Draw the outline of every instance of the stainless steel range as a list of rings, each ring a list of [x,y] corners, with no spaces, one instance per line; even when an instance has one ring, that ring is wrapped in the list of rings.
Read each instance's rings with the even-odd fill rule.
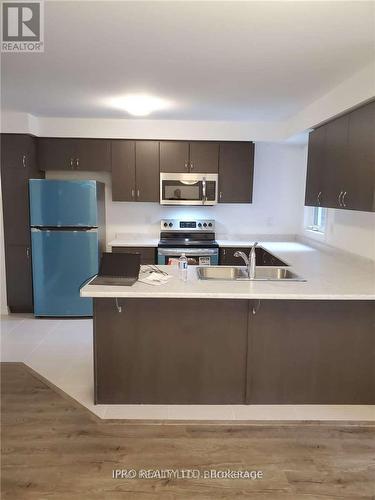
[[[177,263],[180,256],[184,253],[188,260],[188,265],[218,265],[219,255],[219,250],[217,242],[215,240],[215,220],[196,220],[162,219],[161,226],[160,240],[158,246],[158,265],[172,265]]]

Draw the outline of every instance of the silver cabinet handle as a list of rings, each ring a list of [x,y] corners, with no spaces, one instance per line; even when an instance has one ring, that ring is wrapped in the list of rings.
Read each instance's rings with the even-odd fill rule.
[[[220,190],[219,197],[220,201],[221,200],[223,195],[223,194]]]
[[[223,251],[223,255],[226,255],[226,250],[224,247]]]
[[[339,206],[342,208],[343,207],[342,202],[342,198],[343,192],[342,190],[338,196],[338,198]]]
[[[193,170],[194,169],[194,165],[192,161],[190,161],[190,170]]]
[[[25,153],[22,157],[22,164],[25,169],[26,167],[26,157]]]
[[[260,308],[261,302],[262,301],[258,300],[256,305],[254,306],[253,306],[252,310],[252,314],[255,315],[256,315]]]
[[[345,191],[342,196],[342,204],[343,208],[346,208],[347,206],[345,200],[346,200],[347,192]]]
[[[76,158],[75,162],[76,166],[76,168],[79,168],[79,158]]]
[[[140,196],[140,191],[141,190],[137,189],[137,198],[141,197]]]
[[[187,162],[186,160],[184,165],[187,170],[189,170],[189,165],[188,167],[189,163],[188,160]]]
[[[135,195],[135,191],[133,188],[131,191],[131,196],[134,200]]]
[[[28,247],[26,247],[26,255],[28,259],[30,256],[30,248]]]
[[[72,168],[74,168],[73,163],[73,158],[70,158],[70,168],[74,169]]]
[[[319,207],[321,204],[321,202],[322,192],[320,191],[317,196],[317,203]]]

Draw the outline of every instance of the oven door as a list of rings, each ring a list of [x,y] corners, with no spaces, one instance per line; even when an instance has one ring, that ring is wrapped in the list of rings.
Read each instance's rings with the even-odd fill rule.
[[[160,203],[167,205],[213,205],[217,204],[218,174],[194,174],[188,173],[186,174],[160,173]]]
[[[203,266],[214,265],[218,265],[218,248],[207,249],[201,248],[158,248],[158,265],[178,265],[178,260],[183,253],[185,254],[188,260],[188,265],[198,265]]]

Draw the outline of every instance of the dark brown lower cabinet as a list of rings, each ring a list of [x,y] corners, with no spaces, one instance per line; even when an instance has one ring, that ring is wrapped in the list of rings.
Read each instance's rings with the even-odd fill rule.
[[[196,299],[118,299],[119,311],[114,298],[94,298],[94,344],[95,402],[102,404],[132,403],[169,404],[375,404],[375,302],[366,301],[242,300]]]
[[[230,247],[220,248],[219,255],[219,259],[220,265],[244,265],[243,259],[233,256],[237,251],[241,251],[248,255],[251,249],[250,245],[249,247]],[[268,252],[264,249],[260,247],[256,247],[256,266],[287,266],[287,264]]]
[[[207,404],[244,403],[245,397],[248,302],[246,301],[183,299],[117,299],[123,310],[118,312],[114,299],[94,298],[94,354],[95,376],[95,403],[111,403]]]
[[[363,301],[310,301],[264,300],[255,304],[255,308],[259,307],[255,315],[251,315],[249,330],[247,404],[254,404],[375,404],[375,302]]]
[[[156,248],[152,247],[117,247],[112,247],[112,252],[117,253],[141,253],[141,265],[154,264],[156,263]]]
[[[7,278],[6,283],[7,299],[8,307],[12,313],[23,312],[33,312],[32,274],[31,265],[31,252],[30,247],[22,245],[6,245],[5,249],[6,261],[6,272]]]

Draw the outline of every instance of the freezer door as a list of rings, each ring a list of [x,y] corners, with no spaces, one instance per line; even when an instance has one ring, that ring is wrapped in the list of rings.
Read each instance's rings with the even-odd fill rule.
[[[99,251],[97,230],[85,231],[50,230],[37,230],[33,229],[31,233],[34,301],[34,315],[39,316],[92,316],[92,299],[80,297],[80,288],[85,281],[98,272]]]
[[[94,227],[98,226],[97,188],[97,182],[92,180],[83,181],[79,181],[40,179],[32,179],[29,181],[30,201],[30,210],[31,226],[46,227]]]

